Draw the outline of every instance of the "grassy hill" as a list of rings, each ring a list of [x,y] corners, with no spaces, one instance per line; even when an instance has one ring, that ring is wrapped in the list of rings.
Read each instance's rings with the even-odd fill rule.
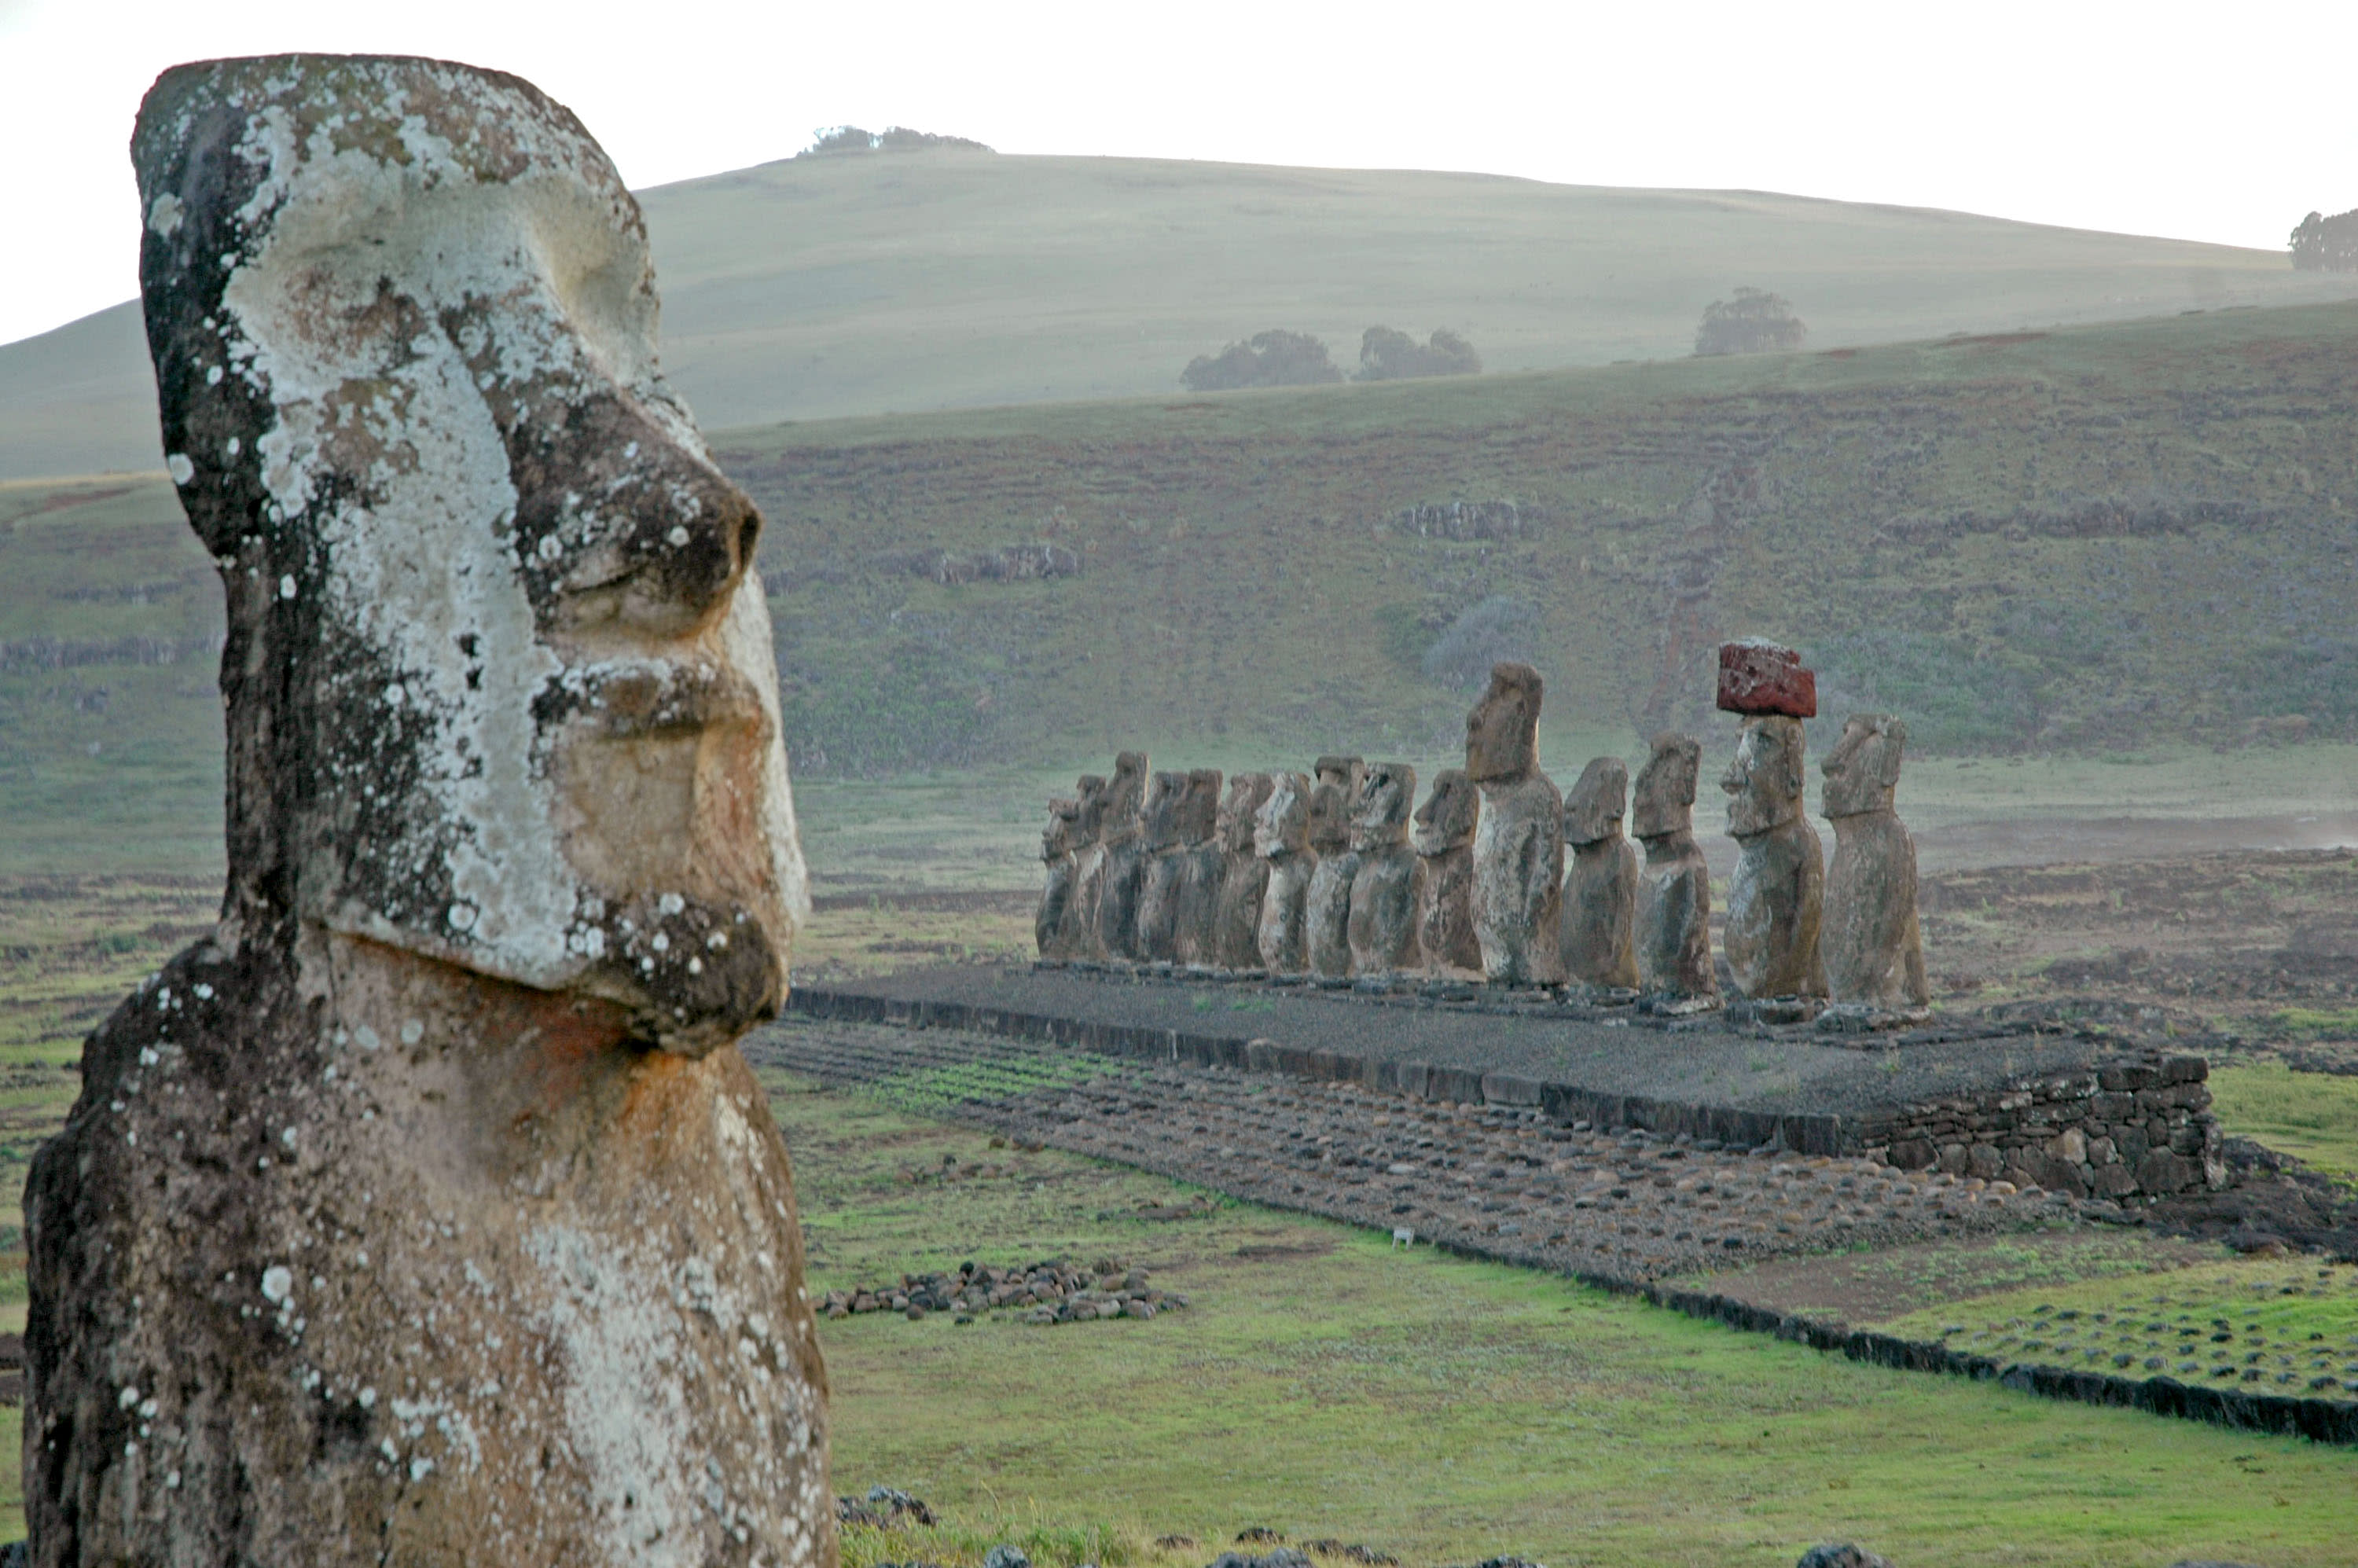
[[[1466,333],[1493,371],[1527,371],[1686,355],[1703,307],[1745,283],[1788,295],[1820,348],[2358,295],[2358,278],[2292,272],[2283,254],[2038,226],[1961,214],[1761,194],[1574,187],[1470,174],[1307,169],[1155,160],[1013,157],[946,152],[784,161],[644,192],[665,305],[665,362],[707,426],[1173,392],[1187,359],[1271,326],[1316,331],[1348,364],[1368,325]],[[151,391],[135,309],[127,304],[0,351],[0,478],[157,467]]]

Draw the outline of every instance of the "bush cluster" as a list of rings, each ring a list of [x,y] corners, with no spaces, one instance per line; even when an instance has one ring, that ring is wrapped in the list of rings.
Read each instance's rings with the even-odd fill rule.
[[[1182,382],[1191,391],[1203,392],[1342,383],[1344,373],[1332,362],[1326,344],[1310,334],[1282,330],[1263,330],[1246,341],[1230,343],[1217,356],[1198,355],[1183,370]]]
[[[1707,356],[1798,349],[1806,339],[1807,327],[1794,313],[1789,302],[1780,296],[1754,287],[1738,287],[1732,301],[1714,301],[1704,311],[1695,340],[1695,355]]]
[[[2331,217],[2313,211],[2291,232],[2289,244],[2292,264],[2295,270],[2358,271],[2358,209]]]
[[[952,135],[926,133],[902,126],[888,126],[882,133],[872,133],[853,124],[817,128],[813,144],[795,155],[797,158],[827,156],[857,155],[879,152],[909,152],[940,148],[952,148],[986,152],[996,150],[976,140]]]

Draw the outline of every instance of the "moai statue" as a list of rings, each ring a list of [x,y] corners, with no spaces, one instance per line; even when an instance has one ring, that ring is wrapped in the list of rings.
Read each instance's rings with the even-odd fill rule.
[[[1310,845],[1318,859],[1308,890],[1305,919],[1309,968],[1321,978],[1344,979],[1352,971],[1348,925],[1351,889],[1358,860],[1352,848],[1353,823],[1359,807],[1366,769],[1357,757],[1323,756],[1317,759],[1309,827]]]
[[[1814,677],[1792,651],[1757,639],[1721,647],[1718,707],[1745,716],[1736,758],[1720,782],[1729,799],[1727,830],[1740,847],[1721,940],[1736,991],[1750,999],[1825,995],[1825,979],[1818,950],[1823,877],[1823,848],[1803,810],[1805,735],[1801,720],[1816,714]]]
[[[1166,771],[1152,773],[1141,812],[1141,847],[1144,857],[1135,917],[1134,957],[1145,962],[1171,962],[1175,956],[1179,881],[1186,869],[1179,857],[1180,810],[1189,779],[1184,772]]]
[[[1561,984],[1563,979],[1560,935],[1561,885],[1563,873],[1562,802],[1556,788],[1537,766],[1536,729],[1542,700],[1541,676],[1527,664],[1501,663],[1494,665],[1489,687],[1466,719],[1466,774],[1479,791],[1480,804],[1472,853],[1471,916],[1486,977],[1493,983],[1527,986]]]
[[[1701,744],[1690,737],[1668,733],[1654,738],[1651,755],[1635,784],[1631,827],[1647,853],[1639,883],[1634,935],[1640,989],[1672,999],[1675,1011],[1705,1011],[1719,1004],[1709,940],[1710,892],[1708,869],[1692,829],[1692,812],[1699,769]]]
[[[1823,811],[1833,826],[1837,841],[1825,889],[1823,943],[1829,989],[1837,1011],[1866,1011],[1877,1022],[1912,1022],[1928,1015],[1929,1000],[1917,906],[1917,868],[1913,839],[1895,814],[1894,798],[1906,738],[1905,723],[1892,715],[1853,715],[1847,719],[1842,738],[1823,763]]]
[[[1097,904],[1102,890],[1105,855],[1102,841],[1103,821],[1109,795],[1109,781],[1101,775],[1086,774],[1076,781],[1072,827],[1073,868],[1071,890],[1065,901],[1055,940],[1060,960],[1098,959],[1104,956],[1097,939],[1098,922]]]
[[[1379,762],[1368,767],[1363,784],[1360,807],[1354,819],[1351,849],[1357,862],[1350,891],[1348,932],[1353,974],[1395,974],[1420,968],[1418,930],[1423,864],[1408,842],[1416,780],[1413,767],[1402,762]]]
[[[1093,922],[1087,945],[1090,956],[1109,962],[1137,958],[1137,914],[1145,870],[1143,808],[1148,775],[1148,758],[1144,752],[1118,752],[1114,773],[1102,792],[1097,849],[1082,858],[1080,884],[1084,907]]]
[[[1640,984],[1633,936],[1639,870],[1638,852],[1622,832],[1628,792],[1628,769],[1617,758],[1599,757],[1589,762],[1565,801],[1564,838],[1572,852],[1563,889],[1562,945],[1566,978],[1574,984],[1629,990]]]
[[[1419,947],[1427,967],[1439,973],[1479,976],[1483,965],[1471,917],[1472,851],[1480,795],[1462,769],[1445,769],[1436,774],[1432,792],[1415,816],[1412,846],[1425,866],[1419,909]]]
[[[1275,786],[1271,775],[1260,772],[1233,775],[1219,806],[1215,834],[1224,862],[1216,910],[1213,951],[1209,962],[1235,971],[1260,968],[1259,933],[1263,896],[1270,876],[1270,863],[1255,853],[1255,819]]]
[[[1049,820],[1043,833],[1042,855],[1044,870],[1044,890],[1035,919],[1035,950],[1042,960],[1064,959],[1077,868],[1078,833],[1081,802],[1076,798],[1059,798],[1049,801]]]
[[[1255,940],[1260,967],[1272,975],[1296,975],[1307,970],[1306,911],[1310,883],[1318,860],[1309,843],[1310,806],[1314,786],[1306,775],[1287,771],[1273,775],[1272,788],[1255,817],[1254,851],[1269,867]]]
[[[781,734],[771,623],[753,558],[761,521],[656,370],[656,294],[640,208],[575,116],[516,77],[420,59],[285,56],[178,66],[149,90],[132,144],[144,221],[140,275],[168,471],[226,589],[227,883],[218,925],[143,984],[86,1042],[79,1101],[28,1173],[24,1505],[30,1563],[297,1565],[837,1563],[825,1397],[787,1152],[736,1040],[779,1009],[807,894]]]
[[[1174,961],[1193,966],[1207,966],[1217,962],[1217,916],[1225,871],[1224,853],[1215,837],[1221,797],[1222,774],[1217,770],[1194,770],[1186,775],[1186,786],[1174,813],[1178,847],[1171,853],[1177,869],[1173,892]]]

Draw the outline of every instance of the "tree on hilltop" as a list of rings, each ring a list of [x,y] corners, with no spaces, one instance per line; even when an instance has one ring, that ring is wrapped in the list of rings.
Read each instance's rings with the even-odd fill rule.
[[[2331,217],[2313,211],[2291,232],[2289,243],[2292,265],[2295,269],[2342,272],[2358,271],[2358,209]]]
[[[1790,303],[1780,296],[1756,287],[1738,287],[1732,301],[1714,301],[1705,309],[1695,340],[1695,355],[1705,356],[1799,349],[1806,338],[1806,326],[1793,312]]]
[[[882,133],[872,133],[853,124],[817,128],[813,145],[795,155],[796,158],[887,152],[909,152],[945,148],[994,152],[992,148],[978,141],[958,136],[927,133],[899,125],[889,126]]]
[[[1198,355],[1183,370],[1182,382],[1190,391],[1206,392],[1249,388],[1333,384],[1345,380],[1342,371],[1332,363],[1327,345],[1311,334],[1272,329],[1257,334],[1248,341],[1229,343],[1217,356]]]
[[[1374,381],[1439,375],[1476,374],[1482,368],[1478,354],[1464,338],[1445,329],[1435,329],[1427,343],[1419,344],[1412,335],[1385,326],[1368,327],[1363,336],[1357,381]]]

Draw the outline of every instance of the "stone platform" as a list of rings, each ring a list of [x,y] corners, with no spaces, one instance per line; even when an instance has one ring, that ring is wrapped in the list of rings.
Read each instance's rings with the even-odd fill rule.
[[[788,1008],[806,1016],[1005,1034],[1142,1060],[1283,1074],[1446,1102],[1530,1108],[1562,1124],[1637,1129],[1715,1147],[1780,1147],[1810,1154],[1859,1156],[2087,1196],[2120,1199],[2186,1190],[2214,1179],[2218,1141],[2201,1055],[2157,1049],[2057,1022],[1968,1017],[1907,1035],[1859,1040],[1764,1022],[1737,1011],[1672,1020],[1618,1006],[1465,987],[1367,991],[1149,973],[1004,966],[952,966],[795,991]]]

